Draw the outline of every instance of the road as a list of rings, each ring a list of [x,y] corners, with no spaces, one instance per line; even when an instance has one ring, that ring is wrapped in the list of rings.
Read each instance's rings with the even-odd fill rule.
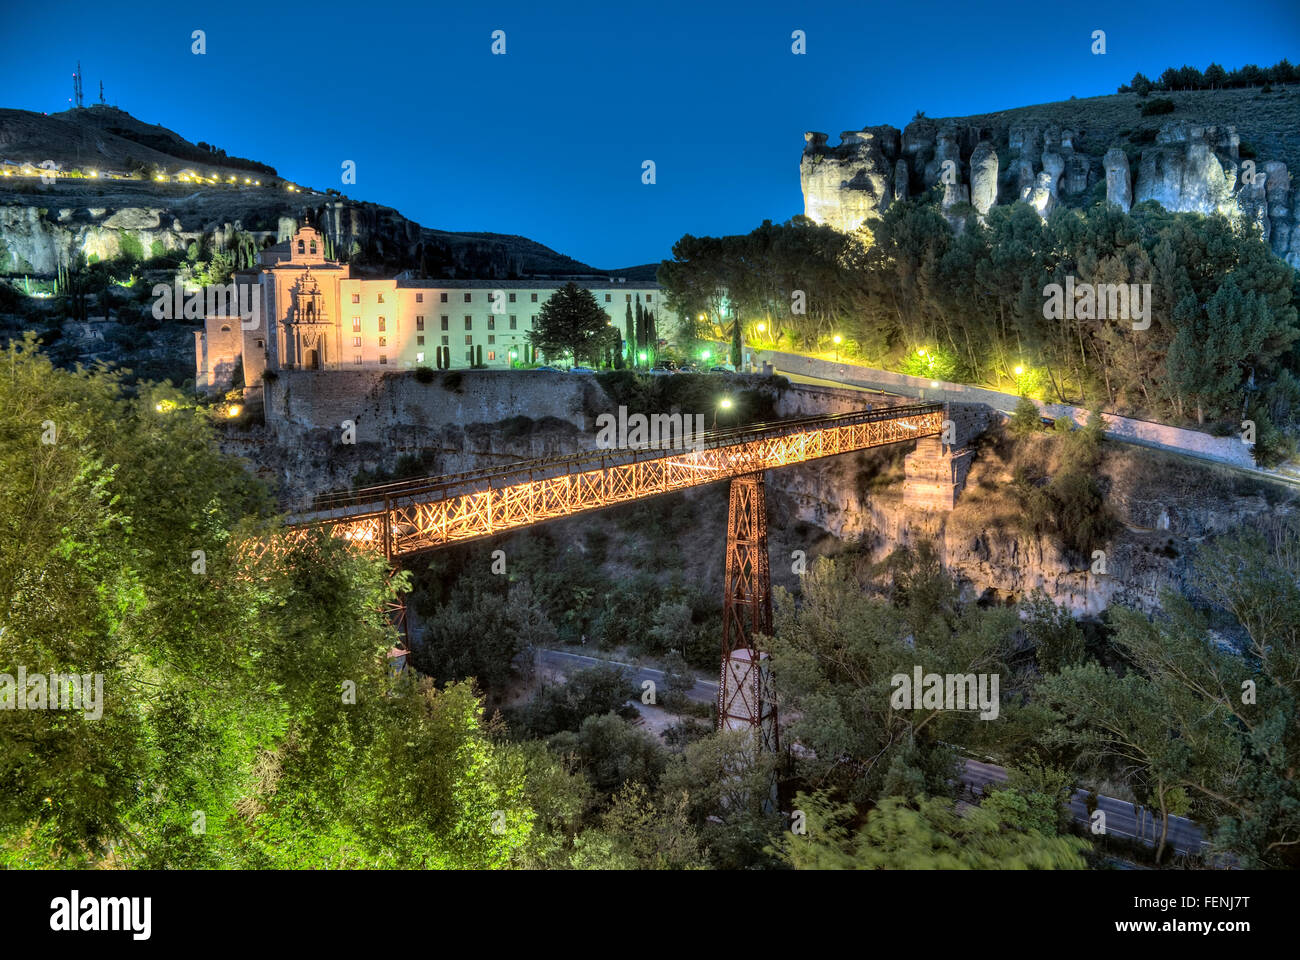
[[[1099,795],[1097,808],[1105,813],[1105,828],[1108,835],[1130,838],[1140,838],[1150,846],[1155,846],[1159,840],[1160,823],[1158,815],[1145,808],[1139,809],[1130,802]],[[1196,823],[1186,818],[1170,816],[1167,846],[1179,853],[1199,852],[1206,843],[1203,832]],[[967,759],[960,781],[978,796],[986,784],[1005,781],[1007,777],[1005,769],[993,764]],[[1087,790],[1077,789],[1068,804],[1075,820],[1085,825],[1091,822],[1086,806]]]
[[[1127,838],[1141,838],[1151,847],[1158,843],[1160,825],[1159,816],[1144,808],[1140,811],[1130,802],[1099,795],[1097,808],[1104,811],[1106,831],[1109,835]],[[663,671],[597,657],[545,649],[538,652],[541,664],[553,669],[572,670],[601,665],[613,665],[625,668],[632,676],[638,689],[644,680],[650,680],[661,686],[664,682]],[[1170,816],[1167,846],[1179,853],[1198,852],[1206,843],[1203,832],[1195,822],[1182,817]],[[1005,782],[1007,778],[1006,769],[990,763],[964,758],[964,768],[959,780],[974,794],[979,795],[987,784]],[[697,679],[687,696],[690,700],[703,703],[717,702],[718,683]],[[1087,791],[1077,788],[1069,805],[1075,820],[1085,825],[1091,822],[1086,805]]]

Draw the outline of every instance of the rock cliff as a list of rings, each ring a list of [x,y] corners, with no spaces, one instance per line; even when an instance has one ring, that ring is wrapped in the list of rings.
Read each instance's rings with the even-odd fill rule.
[[[972,210],[982,218],[994,204],[1028,202],[1045,218],[1059,205],[1078,207],[1104,200],[1127,212],[1134,204],[1153,200],[1172,212],[1217,213],[1260,228],[1275,255],[1300,268],[1300,215],[1291,202],[1291,175],[1285,161],[1241,156],[1241,139],[1234,125],[1174,121],[1137,131],[1088,130],[1058,123],[1021,119],[985,122],[987,118],[937,121],[921,116],[903,129],[880,125],[843,133],[839,145],[829,145],[826,133],[807,132],[800,168],[806,216],[848,232],[881,215],[891,202],[942,185],[942,209],[956,228]]]

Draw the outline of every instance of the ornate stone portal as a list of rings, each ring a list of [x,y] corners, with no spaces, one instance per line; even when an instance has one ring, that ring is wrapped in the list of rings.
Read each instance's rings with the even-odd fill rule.
[[[282,326],[283,345],[281,355],[286,366],[307,369],[321,369],[339,364],[329,348],[329,334],[332,330],[324,295],[309,266],[298,278],[291,288],[291,304]]]

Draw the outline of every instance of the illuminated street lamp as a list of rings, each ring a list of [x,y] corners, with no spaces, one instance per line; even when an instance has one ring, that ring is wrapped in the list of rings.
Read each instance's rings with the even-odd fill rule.
[[[730,397],[723,397],[722,396],[715,407],[715,415],[713,423],[713,428],[716,429],[717,423],[718,410],[730,410],[732,406],[732,401]]]
[[[1025,369],[1023,365],[1016,365],[1014,369],[1014,375],[1017,377],[1023,376],[1025,372]]]
[[[702,351],[702,359],[707,362],[711,357],[711,350],[706,349]]]
[[[842,338],[841,335],[835,334],[832,339],[835,346],[835,360],[838,364],[839,347],[842,342]]]

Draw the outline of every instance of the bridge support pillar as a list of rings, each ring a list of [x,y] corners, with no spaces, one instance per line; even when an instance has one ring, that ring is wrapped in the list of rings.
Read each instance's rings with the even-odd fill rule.
[[[957,449],[945,444],[937,437],[926,437],[917,441],[916,450],[904,458],[904,505],[927,510],[951,511],[964,487],[974,452],[969,448]]]
[[[759,472],[731,479],[730,486],[723,607],[722,659],[719,689],[719,729],[749,729],[755,732],[761,749],[775,751],[779,748],[775,703],[771,697],[768,655],[756,648],[756,634],[772,635],[771,581],[767,544],[766,504],[763,474]]]

